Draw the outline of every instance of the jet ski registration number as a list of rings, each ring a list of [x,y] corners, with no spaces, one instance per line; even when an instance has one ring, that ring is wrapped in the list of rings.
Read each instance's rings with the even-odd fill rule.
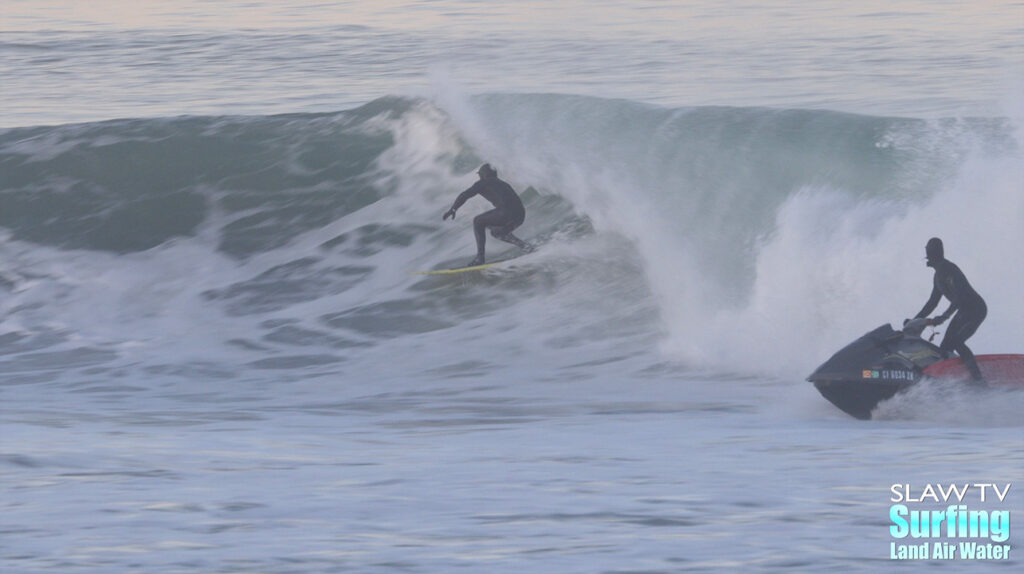
[[[894,369],[867,369],[862,372],[862,379],[879,379],[901,381],[912,381],[916,380],[916,374],[914,370]]]

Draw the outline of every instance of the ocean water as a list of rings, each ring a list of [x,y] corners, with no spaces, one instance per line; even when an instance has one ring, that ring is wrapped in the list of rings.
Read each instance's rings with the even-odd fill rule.
[[[0,21],[0,568],[4,572],[747,572],[1018,571],[1024,531],[1010,523],[1008,560],[891,560],[891,533],[892,485],[1011,484],[1006,499],[981,501],[977,485],[963,502],[972,510],[1024,512],[1024,392],[977,392],[929,381],[879,406],[872,422],[855,421],[826,402],[804,378],[839,347],[879,325],[915,315],[931,291],[923,244],[936,234],[988,303],[991,314],[970,342],[976,353],[1024,353],[1024,108],[1024,2],[509,2],[498,5],[464,0],[313,3],[1,0]],[[529,215],[518,235],[541,246],[537,252],[486,272],[437,277],[410,272],[465,263],[475,253],[470,220],[489,206],[475,198],[450,222],[440,217],[485,160],[521,193]],[[518,254],[490,239],[489,257]]]

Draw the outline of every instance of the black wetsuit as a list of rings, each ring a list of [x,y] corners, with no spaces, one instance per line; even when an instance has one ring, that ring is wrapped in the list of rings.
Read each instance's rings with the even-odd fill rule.
[[[925,318],[934,310],[944,295],[950,302],[950,307],[938,318],[943,322],[955,313],[939,348],[948,355],[950,351],[956,351],[976,380],[983,379],[972,352],[965,343],[976,331],[987,315],[987,305],[980,295],[974,290],[959,267],[945,258],[927,264],[935,269],[934,286],[931,296],[916,318]]]
[[[519,227],[525,220],[525,209],[521,200],[512,187],[495,176],[482,178],[458,196],[451,209],[456,211],[469,199],[476,195],[480,195],[494,205],[494,209],[474,217],[474,230],[477,246],[479,263],[484,261],[485,232],[489,227],[493,236],[526,249],[526,244],[513,235],[512,231]]]

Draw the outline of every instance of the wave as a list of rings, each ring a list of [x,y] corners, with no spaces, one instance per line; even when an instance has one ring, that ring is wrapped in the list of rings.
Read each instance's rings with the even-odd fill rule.
[[[247,358],[291,344],[324,350],[298,359],[257,358],[259,368],[323,365],[381,341],[448,330],[477,321],[494,321],[497,311],[558,306],[561,336],[550,335],[551,324],[506,323],[525,339],[543,331],[552,347],[626,337],[642,348],[655,336],[666,354],[697,367],[796,374],[868,324],[911,314],[926,299],[930,278],[920,261],[927,237],[939,235],[996,312],[977,338],[987,344],[1024,345],[1017,332],[1024,310],[1019,298],[1024,217],[1019,190],[1023,170],[1015,125],[1005,118],[922,120],[807,110],[710,107],[669,109],[624,101],[560,95],[494,94],[470,98],[444,97],[438,102],[390,97],[339,113],[243,117],[181,117],[0,130],[0,224],[9,236],[3,248],[8,319],[38,326],[58,321],[67,329],[133,340],[150,338],[156,316],[167,333],[193,331],[211,308],[243,322],[203,343],[240,349]],[[529,270],[511,279],[476,278],[454,289],[410,278],[408,271],[466,258],[474,251],[467,220],[486,206],[470,202],[453,225],[439,217],[485,159],[523,194],[529,214],[522,234],[547,243]]]

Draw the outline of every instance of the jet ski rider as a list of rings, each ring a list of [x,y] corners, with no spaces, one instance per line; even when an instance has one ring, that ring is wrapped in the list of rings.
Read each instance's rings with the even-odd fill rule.
[[[929,299],[915,318],[925,318],[935,309],[943,295],[950,301],[950,306],[945,312],[938,316],[928,320],[928,324],[935,326],[940,325],[952,316],[952,320],[939,347],[945,357],[950,357],[950,351],[956,351],[969,371],[975,383],[986,384],[973,354],[965,343],[976,331],[987,315],[987,305],[980,295],[974,290],[959,267],[944,257],[944,248],[941,239],[933,238],[928,241],[926,246],[927,266],[934,268],[933,290]]]

